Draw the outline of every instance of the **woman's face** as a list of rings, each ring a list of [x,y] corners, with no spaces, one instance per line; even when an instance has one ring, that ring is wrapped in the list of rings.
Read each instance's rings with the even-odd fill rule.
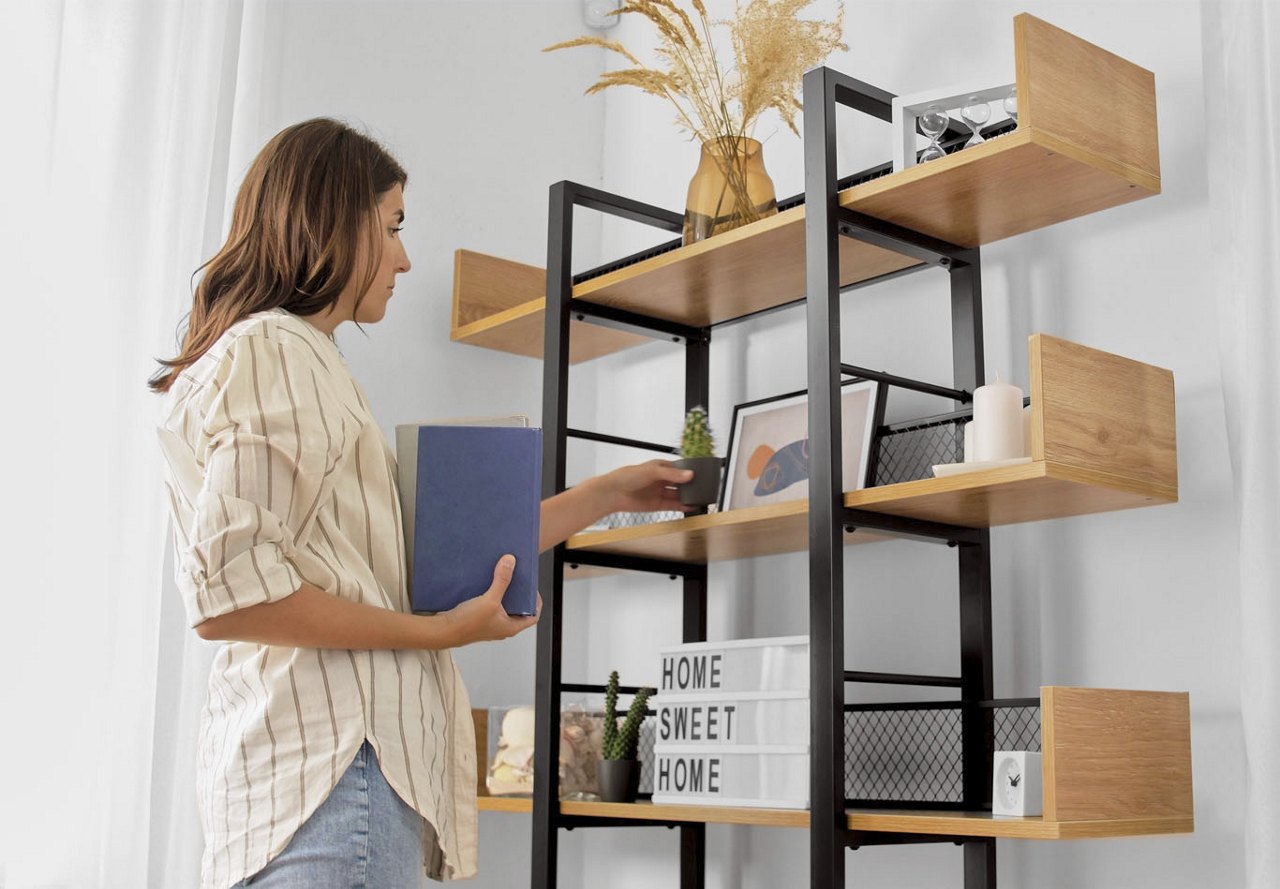
[[[377,209],[379,220],[378,235],[381,239],[381,258],[372,283],[360,301],[355,299],[354,289],[360,282],[353,282],[351,293],[340,298],[339,304],[350,298],[349,309],[341,315],[362,323],[376,323],[384,317],[388,301],[392,297],[397,275],[409,271],[411,265],[399,233],[405,217],[403,188],[397,183],[380,197]],[[356,268],[362,270],[367,259],[367,248],[362,246]]]
[[[404,200],[402,187],[398,184],[381,195],[377,205],[378,225],[376,236],[381,239],[381,257],[372,282],[360,300],[357,293],[370,254],[370,244],[362,242],[358,248],[353,279],[335,303],[327,310],[308,317],[309,322],[331,335],[338,325],[348,320],[364,323],[376,323],[384,317],[398,274],[409,271],[411,264],[399,235],[404,218]]]

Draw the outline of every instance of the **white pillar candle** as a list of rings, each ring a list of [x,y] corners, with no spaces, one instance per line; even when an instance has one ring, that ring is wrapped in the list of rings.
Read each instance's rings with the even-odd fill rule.
[[[998,381],[977,388],[973,395],[974,415],[974,433],[975,459],[979,462],[1006,460],[1024,456],[1024,423],[1022,407],[1023,394],[1018,387],[1003,382]]]

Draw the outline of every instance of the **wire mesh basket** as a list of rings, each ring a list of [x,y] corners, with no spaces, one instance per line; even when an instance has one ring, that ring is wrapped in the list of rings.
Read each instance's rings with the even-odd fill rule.
[[[959,702],[921,705],[849,705],[845,714],[845,798],[859,804],[873,802],[961,803],[963,799],[963,713]],[[979,711],[990,715],[995,750],[1041,751],[1039,704],[1021,702],[996,705]]]
[[[876,442],[874,473],[869,483],[873,487],[933,477],[932,467],[937,464],[961,462],[964,458],[963,449],[963,425],[972,418],[970,409],[882,427]]]

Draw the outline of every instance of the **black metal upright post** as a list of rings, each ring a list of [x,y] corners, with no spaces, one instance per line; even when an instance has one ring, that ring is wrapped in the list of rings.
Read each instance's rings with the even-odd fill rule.
[[[706,349],[709,333],[626,313],[623,319],[606,307],[572,303],[572,239],[574,208],[580,206],[676,232],[681,230],[681,215],[579,184],[561,181],[550,188],[543,367],[543,498],[563,492],[566,478],[567,409],[570,325],[572,317],[603,316],[611,323],[638,324],[666,335],[677,334],[697,344],[689,365],[696,368],[694,389],[704,404],[706,399]],[[542,614],[537,628],[536,655],[532,889],[554,889],[557,878],[558,830],[588,822],[592,819],[567,819],[559,810],[560,697],[562,692],[562,625],[564,545],[559,544],[541,557],[538,585],[543,596]],[[684,887],[702,889],[701,867],[705,856],[705,834],[697,830],[682,836]],[[705,567],[691,588],[686,580],[684,604],[686,635],[692,630],[705,639]],[[665,573],[674,568],[656,560],[620,560],[618,566]],[[613,818],[606,823],[619,826],[630,822]],[[596,435],[597,440],[618,440],[614,437]],[[700,872],[694,877],[693,863]]]
[[[709,409],[709,382],[710,328],[706,328],[696,337],[687,338],[685,344],[685,410],[698,406]],[[707,628],[707,569],[705,564],[686,573],[683,578],[682,622],[682,641],[686,643],[706,641]],[[690,823],[680,826],[681,866],[681,889],[703,889],[705,884],[706,826],[701,823]]]
[[[962,795],[966,810],[979,811],[990,804],[993,744],[991,729],[992,711],[979,705],[994,698],[992,655],[990,533],[982,528],[977,541],[959,544],[959,598],[961,653],[963,782]],[[985,381],[982,314],[980,254],[977,247],[965,252],[950,270],[954,387],[972,392]],[[964,843],[965,889],[996,889],[996,847],[994,839],[975,839]]]
[[[844,784],[844,723],[843,585],[842,496],[839,324],[839,273],[835,125],[836,74],[828,68],[818,68],[803,75],[805,179],[806,309],[808,353],[808,436],[810,453],[809,530],[810,679],[811,690],[810,884],[813,889],[844,887],[846,824]]]
[[[560,711],[564,545],[558,545],[540,559],[539,586],[544,601],[536,633],[535,743],[535,774],[533,808],[533,858],[531,880],[532,889],[552,889],[556,886],[559,816],[558,760],[560,745]],[[561,182],[550,187],[542,419],[543,431],[543,498],[552,496],[564,489],[566,470],[567,407],[573,211],[573,190],[569,183]]]

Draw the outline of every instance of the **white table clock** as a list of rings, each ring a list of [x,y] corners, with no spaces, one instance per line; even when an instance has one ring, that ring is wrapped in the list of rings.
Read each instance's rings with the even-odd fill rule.
[[[996,751],[994,758],[994,769],[992,803],[992,814],[999,816],[1040,816],[1043,810],[1043,794],[1041,754],[1027,751]]]

